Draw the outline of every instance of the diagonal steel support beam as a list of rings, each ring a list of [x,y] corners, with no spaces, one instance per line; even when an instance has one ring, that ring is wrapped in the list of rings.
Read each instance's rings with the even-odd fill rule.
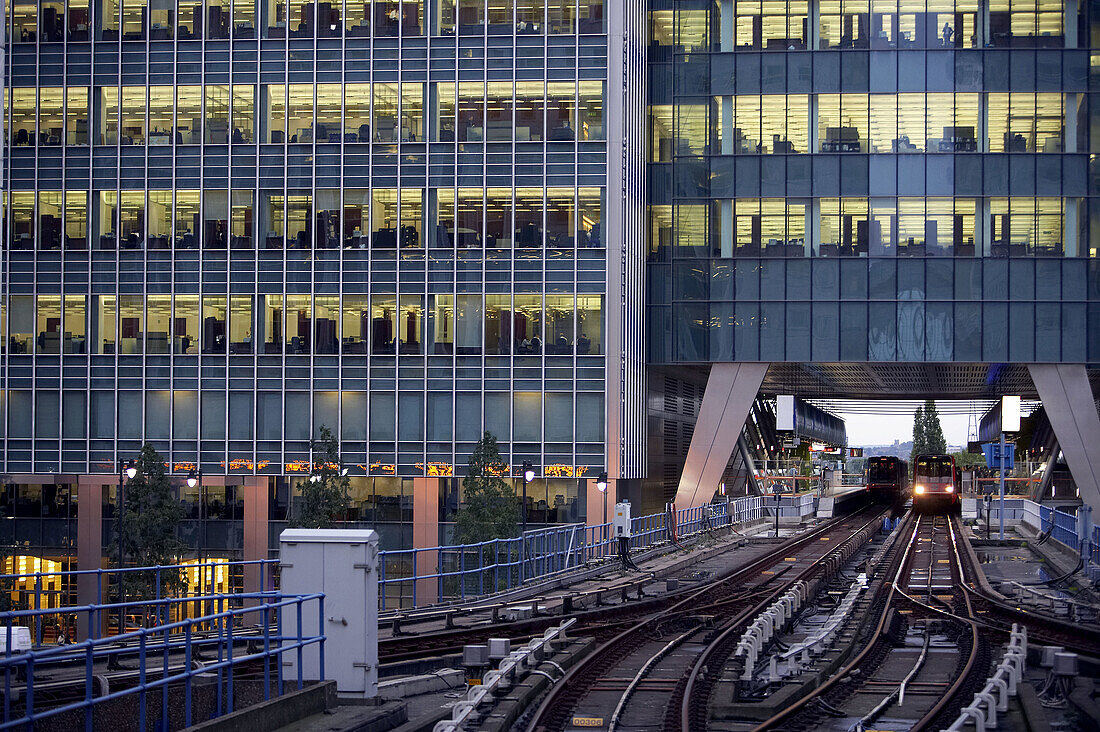
[[[1100,510],[1100,417],[1097,412],[1095,400],[1085,367],[1081,364],[1031,364],[1028,368],[1058,442],[1082,499],[1095,512]]]
[[[677,490],[675,502],[678,508],[694,507],[708,502],[717,489],[767,371],[769,363],[717,363],[712,366],[701,407]]]

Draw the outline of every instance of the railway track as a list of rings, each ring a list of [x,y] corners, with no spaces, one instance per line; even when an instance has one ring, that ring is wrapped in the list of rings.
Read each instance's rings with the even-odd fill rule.
[[[692,667],[702,651],[750,620],[760,610],[796,587],[812,597],[817,583],[835,574],[849,557],[877,531],[885,511],[882,507],[868,507],[851,516],[838,519],[787,542],[731,574],[664,605],[603,642],[594,652],[571,669],[547,694],[528,722],[528,728],[547,732],[578,726],[604,726],[609,730],[648,729],[680,729],[680,706]]]
[[[902,726],[915,731],[937,728],[954,715],[988,674],[991,649],[989,634],[982,633],[971,596],[963,588],[975,569],[964,562],[958,522],[953,516],[908,516],[900,548],[889,564],[889,581],[882,586],[882,596],[865,625],[875,627],[868,637],[857,640],[862,649],[825,682],[754,728],[758,731],[780,728],[785,730],[851,728],[857,723],[872,729],[876,720],[890,718],[892,727]],[[903,642],[908,635],[920,644],[911,646]],[[707,727],[694,725],[693,730]]]

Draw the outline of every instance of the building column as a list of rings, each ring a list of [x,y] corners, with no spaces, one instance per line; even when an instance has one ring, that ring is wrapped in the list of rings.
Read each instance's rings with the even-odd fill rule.
[[[1084,364],[1030,364],[1028,368],[1082,500],[1095,511],[1100,510],[1100,417],[1097,413],[1096,403]]]
[[[269,513],[269,491],[270,479],[266,477],[249,477],[244,479],[241,489],[243,494],[243,527],[244,533],[243,560],[248,561],[264,560],[270,558],[268,521]],[[260,592],[271,588],[270,571],[262,570],[260,565],[246,565],[244,572],[244,593]],[[223,477],[211,476],[210,481],[225,481]],[[263,586],[266,577],[268,587]]]
[[[96,570],[102,567],[103,554],[102,537],[103,532],[102,517],[102,504],[104,493],[104,482],[110,477],[83,475],[78,477],[77,498],[77,570]],[[77,606],[100,604],[106,599],[100,596],[100,590],[96,575],[82,575],[77,576]],[[90,614],[83,614],[80,619],[76,632],[78,641],[87,640],[92,634],[88,623]]]
[[[413,478],[413,548],[418,550],[416,557],[417,574],[433,574],[437,571],[438,553],[434,548],[440,546],[439,533],[439,478]],[[416,605],[430,604],[438,601],[438,581],[434,578],[416,580]]]
[[[676,494],[676,508],[689,508],[707,503],[721,482],[726,466],[739,438],[768,368],[769,363],[716,363],[712,367]]]

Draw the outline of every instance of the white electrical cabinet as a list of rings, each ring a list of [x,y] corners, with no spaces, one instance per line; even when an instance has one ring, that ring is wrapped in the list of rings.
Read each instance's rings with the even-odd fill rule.
[[[344,696],[369,698],[377,695],[378,667],[378,534],[373,530],[287,529],[280,534],[280,592],[285,596],[325,593],[322,631],[326,637],[324,678],[337,681],[337,692]],[[318,645],[305,646],[302,663],[304,679],[319,680],[321,676]],[[302,630],[305,637],[317,636],[320,617],[316,600],[302,605]],[[283,636],[297,638],[297,609],[292,605],[283,609]],[[283,654],[284,678],[297,680],[297,651]]]
[[[615,537],[629,538],[632,536],[631,521],[631,504],[627,501],[615,503],[614,515],[612,523],[613,533]]]

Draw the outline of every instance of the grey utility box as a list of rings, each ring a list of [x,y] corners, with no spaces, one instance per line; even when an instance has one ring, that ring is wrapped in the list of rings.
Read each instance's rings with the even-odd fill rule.
[[[324,628],[325,678],[335,680],[339,695],[365,698],[377,696],[378,670],[378,534],[370,530],[315,529],[287,529],[280,534],[280,591],[285,596],[324,593]],[[317,681],[320,677],[318,646],[306,646],[303,658],[304,679]],[[306,637],[318,634],[318,615],[316,602],[303,604],[302,626]],[[283,632],[290,640],[297,637],[297,614],[295,606],[286,606],[283,616]],[[284,678],[291,684],[297,680],[297,652],[283,653]]]

